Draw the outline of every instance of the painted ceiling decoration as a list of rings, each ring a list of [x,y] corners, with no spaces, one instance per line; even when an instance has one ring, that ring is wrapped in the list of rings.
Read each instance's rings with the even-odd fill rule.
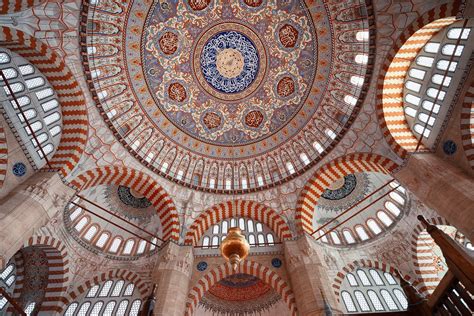
[[[242,192],[266,188],[282,183],[308,169],[336,144],[356,115],[366,91],[371,73],[370,63],[355,63],[355,55],[371,57],[369,29],[370,10],[363,1],[354,1],[349,5],[307,3],[303,1],[195,1],[118,3],[112,0],[105,0],[93,5],[83,4],[83,15],[87,20],[82,29],[83,62],[94,98],[105,120],[116,136],[144,165],[161,175],[187,186],[201,190]]]
[[[237,273],[222,280],[209,289],[209,290],[201,299],[199,304],[204,310],[223,315],[255,315],[271,308],[277,302],[281,300],[280,295],[269,285],[265,283],[257,277],[250,275],[241,273]]]
[[[329,212],[340,212],[350,207],[364,198],[369,192],[372,186],[366,173],[355,173],[344,176],[333,182],[328,189],[325,190],[318,202],[318,207],[326,210]]]

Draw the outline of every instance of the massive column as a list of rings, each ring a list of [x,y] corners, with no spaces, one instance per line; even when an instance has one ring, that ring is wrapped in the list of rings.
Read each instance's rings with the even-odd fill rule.
[[[310,239],[312,238],[306,234],[297,240],[287,241],[284,242],[285,257],[293,291],[294,293],[299,314],[305,316],[326,315],[330,310],[334,314],[341,314],[339,306],[336,300],[326,268],[318,253],[318,245]]]
[[[0,267],[4,267],[8,261],[24,244],[33,234],[36,230],[47,223],[58,211],[62,211],[70,199],[75,194],[75,190],[64,184],[59,176],[57,172],[37,172],[20,185],[11,191],[7,196],[0,200],[0,242]]]
[[[406,166],[393,176],[423,203],[434,210],[442,217],[464,234],[467,238],[473,241],[474,237],[474,179],[465,173],[464,171],[435,155],[430,153],[421,153],[411,155]]]
[[[169,242],[161,249],[159,258],[152,274],[152,282],[157,284],[156,298],[156,302],[154,311],[154,315],[167,316],[181,316],[185,315],[187,297],[188,295],[194,257],[192,246],[182,246]]]

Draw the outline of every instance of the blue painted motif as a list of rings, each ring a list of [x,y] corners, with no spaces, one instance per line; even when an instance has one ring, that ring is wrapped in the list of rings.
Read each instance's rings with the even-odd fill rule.
[[[12,170],[13,174],[18,177],[21,177],[25,175],[27,169],[25,164],[21,162],[18,162],[13,165]]]
[[[353,192],[356,187],[357,183],[357,180],[355,176],[356,175],[350,174],[344,177],[344,183],[342,187],[338,189],[334,190],[327,189],[323,192],[322,197],[327,199],[330,200],[338,200],[342,199],[346,197],[351,193]]]
[[[281,267],[282,263],[282,261],[278,258],[273,258],[272,261],[272,266],[276,268],[277,268]]]
[[[203,271],[207,269],[208,265],[206,262],[202,261],[197,264],[197,268],[199,271]]]
[[[457,146],[455,142],[451,140],[448,140],[444,142],[443,146],[443,150],[446,155],[453,155],[457,150]]]
[[[234,31],[225,31],[217,34],[210,38],[203,48],[201,56],[201,70],[206,81],[217,90],[224,93],[237,93],[242,91],[252,84],[258,74],[259,66],[259,56],[256,48],[250,39],[238,32]],[[225,49],[234,49],[239,51],[242,55],[244,59],[244,65],[242,71],[237,77],[227,78],[221,75],[218,70],[216,65],[218,53]]]

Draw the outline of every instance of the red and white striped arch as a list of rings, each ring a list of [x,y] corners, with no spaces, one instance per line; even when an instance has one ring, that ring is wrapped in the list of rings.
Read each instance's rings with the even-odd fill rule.
[[[397,268],[391,265],[381,262],[375,260],[365,259],[359,259],[361,260],[356,260],[348,264],[341,269],[337,274],[332,285],[335,294],[338,301],[340,301],[340,294],[342,283],[344,279],[348,273],[352,273],[354,271],[358,268],[372,268],[377,269],[381,271],[389,273],[398,278]],[[405,274],[403,277],[406,281],[410,281],[411,277]]]
[[[72,73],[62,59],[46,45],[40,41],[20,31],[4,27],[0,27],[0,46],[4,47],[18,54],[26,59],[38,68],[47,79],[57,94],[59,102],[61,106],[62,118],[62,130],[61,139],[58,147],[50,162],[52,168],[58,169],[62,176],[66,176],[71,172],[78,162],[84,150],[88,135],[88,122],[85,98],[79,84],[74,77]]]
[[[24,245],[24,247],[34,246],[42,248],[47,257],[48,273],[48,284],[45,290],[45,297],[39,310],[40,313],[49,314],[62,311],[61,306],[64,294],[67,288],[66,285],[69,279],[69,264],[68,255],[65,247],[62,242],[49,236],[37,236],[29,239]],[[15,256],[15,261],[17,268],[16,275],[15,288],[13,294],[14,298],[18,299],[22,293],[26,281],[24,278],[24,268],[22,261],[19,256]]]
[[[418,279],[413,281],[413,285],[417,288],[421,295],[426,296],[424,297],[431,295],[441,280],[438,276],[436,264],[434,258],[433,247],[436,245],[434,241],[421,223],[418,223],[413,232],[411,238],[411,248],[413,264],[415,268],[415,273],[418,277]],[[433,225],[444,225],[448,226],[450,225],[443,217],[437,217],[426,220]]]
[[[71,184],[79,190],[84,190],[99,185],[109,184],[114,185],[121,185],[129,187],[146,197],[153,205],[156,209],[163,229],[163,239],[178,242],[180,229],[179,223],[179,219],[176,208],[171,198],[165,190],[154,180],[148,175],[134,169],[116,166],[105,166],[84,172],[72,180]]]
[[[308,181],[300,194],[297,204],[295,219],[297,232],[299,236],[305,232],[310,233],[313,231],[313,214],[319,198],[329,186],[334,181],[349,174],[360,172],[380,172],[386,174],[390,174],[398,165],[390,159],[376,154],[366,153],[356,153],[340,157],[321,167],[315,173]]]
[[[252,201],[237,200],[220,203],[201,213],[199,217],[192,223],[186,235],[185,242],[186,245],[197,245],[203,235],[211,226],[220,222],[225,219],[235,217],[243,217],[250,218],[265,224],[276,233],[280,240],[285,240],[291,238],[292,236],[291,232],[283,217],[270,208],[262,204]]]
[[[19,12],[38,5],[47,0],[1,0],[0,3],[0,14],[10,14],[15,12]]]
[[[6,176],[8,165],[8,152],[6,136],[5,131],[2,125],[0,123],[0,190],[3,186],[3,184]]]
[[[149,293],[149,286],[141,279],[139,275],[135,273],[128,270],[122,269],[114,269],[104,273],[102,273],[88,280],[82,284],[77,287],[65,296],[62,302],[61,309],[63,310],[70,304],[96,284],[100,284],[108,280],[122,280],[126,281],[131,282],[135,285],[135,289],[139,291],[142,299],[145,299]]]
[[[468,90],[465,95],[461,115],[461,135],[463,147],[466,157],[472,169],[474,169],[474,81],[472,81],[470,86]]]
[[[414,151],[417,147],[418,141],[411,130],[405,118],[403,103],[404,79],[411,64],[415,59],[417,54],[422,48],[431,38],[435,34],[448,25],[454,22],[462,1],[454,1],[451,3],[442,5],[427,12],[421,16],[410,25],[399,38],[387,56],[379,74],[377,92],[377,114],[379,123],[386,140],[396,154],[405,159],[407,154]],[[421,145],[419,149],[424,149]]]
[[[221,265],[213,269],[197,281],[195,285],[191,289],[188,295],[188,299],[186,305],[186,316],[191,316],[200,300],[212,286],[221,280],[231,275],[239,273],[253,275],[272,287],[276,292],[280,294],[283,300],[287,305],[292,315],[297,316],[297,309],[293,292],[288,284],[284,279],[271,269],[259,263],[252,261],[245,260],[239,264],[235,272],[229,263]]]

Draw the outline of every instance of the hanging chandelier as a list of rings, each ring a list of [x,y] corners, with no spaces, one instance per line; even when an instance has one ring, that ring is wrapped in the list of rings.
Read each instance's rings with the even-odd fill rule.
[[[240,228],[236,227],[230,228],[227,236],[222,242],[220,246],[220,250],[221,254],[226,260],[230,262],[234,270],[236,270],[239,263],[248,256],[250,246],[245,237],[241,232]]]

